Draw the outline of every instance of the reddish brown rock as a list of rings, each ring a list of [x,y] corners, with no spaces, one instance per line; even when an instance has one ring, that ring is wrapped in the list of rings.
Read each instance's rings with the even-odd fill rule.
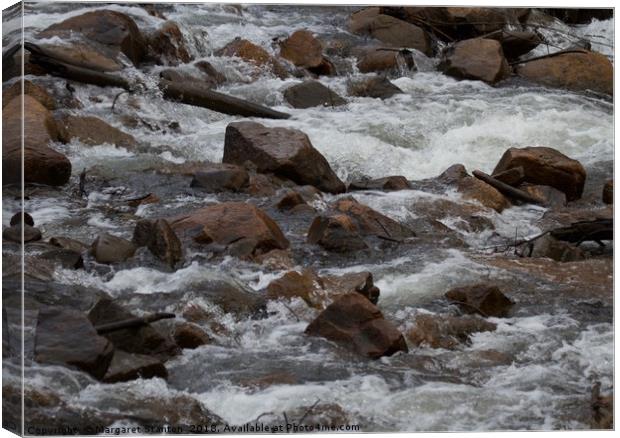
[[[360,55],[357,64],[358,69],[362,73],[379,72],[398,73],[403,69],[412,70],[415,66],[412,58],[405,51],[383,50],[380,48],[375,48],[364,51],[364,53]]]
[[[379,14],[374,17],[367,19],[363,28],[357,32],[365,33],[390,46],[405,48],[412,48],[428,55],[432,55],[432,50],[428,34],[421,28],[415,25],[388,15]]]
[[[460,306],[463,311],[470,313],[478,313],[485,317],[492,316],[502,317],[507,315],[513,304],[513,302],[504,295],[496,285],[482,283],[473,285],[454,288],[444,294],[450,301]]]
[[[369,25],[381,12],[381,7],[367,7],[352,13],[348,23],[348,28],[350,32],[355,33],[361,34],[368,33]]]
[[[298,67],[311,68],[319,67],[323,61],[323,44],[317,39],[316,39],[310,31],[302,29],[295,32],[285,40],[280,43],[280,56],[288,60]]]
[[[508,60],[514,60],[529,52],[542,43],[541,39],[535,32],[527,31],[509,31],[503,30],[493,35],[489,35],[488,39],[494,39],[499,41],[502,47],[503,53]]]
[[[339,215],[325,216],[317,216],[313,221],[308,231],[307,238],[308,243],[313,244],[317,244],[330,251],[341,252],[357,251],[369,248],[360,234],[360,230],[350,217],[344,214]]]
[[[329,193],[340,193],[345,191],[346,187],[331,168],[328,162],[312,145],[307,135],[298,130],[283,128],[269,128],[254,122],[235,122],[228,125],[226,131],[223,162],[241,165],[249,160],[256,166],[259,173],[271,172],[279,176],[287,178],[299,184],[309,184]]]
[[[498,173],[491,175],[496,179],[502,182],[511,186],[516,187],[520,185],[525,179],[525,173],[523,167],[514,167]]]
[[[71,41],[70,43],[53,45],[51,44],[43,44],[39,46],[51,57],[67,64],[74,65],[101,72],[116,72],[123,69],[124,65],[119,59],[119,54],[118,49],[111,49],[94,41],[80,41],[82,42]]]
[[[190,323],[181,323],[176,326],[174,332],[173,336],[176,343],[180,348],[187,349],[194,349],[212,342],[212,340],[208,334],[197,325]]]
[[[534,184],[551,186],[565,193],[568,201],[572,201],[580,198],[583,192],[586,176],[586,172],[584,168],[579,162],[568,157],[554,149],[546,147],[528,147],[524,148],[511,148],[506,151],[494,169],[493,175],[515,167],[523,167],[526,182]]]
[[[517,65],[516,72],[521,77],[546,86],[557,88],[563,88],[575,91],[582,91],[591,90],[609,95],[613,95],[613,65],[607,57],[601,54],[584,50],[579,53],[571,52]]]
[[[55,98],[50,95],[45,88],[28,80],[23,80],[23,85],[24,89],[23,94],[31,96],[42,104],[46,108],[52,111],[56,109],[57,105]],[[22,95],[22,81],[17,81],[13,85],[2,92],[2,102],[3,108],[10,103],[12,99]]]
[[[518,188],[520,189],[541,201],[541,205],[548,207],[562,207],[566,205],[566,195],[561,191],[550,186],[542,185],[534,185],[525,183]]]
[[[605,182],[602,193],[602,199],[605,204],[613,204],[614,197],[613,194],[613,179]]]
[[[412,345],[419,346],[427,346],[433,348],[437,348],[452,349],[463,343],[467,343],[470,339],[470,335],[477,332],[492,331],[496,330],[496,324],[489,322],[477,317],[467,316],[459,317],[447,315],[441,315],[421,314],[416,316],[414,327],[406,334],[407,338]]]
[[[161,64],[176,65],[190,62],[192,57],[186,46],[184,37],[179,28],[177,23],[173,21],[166,21],[151,35],[148,36],[147,41],[149,53],[151,57]]]
[[[148,379],[158,377],[166,379],[168,375],[167,371],[163,363],[159,360],[151,356],[127,353],[121,350],[116,350],[109,367],[103,379],[104,382],[111,383],[128,381],[138,379]]]
[[[240,166],[222,163],[213,163],[205,166],[202,170],[195,173],[189,187],[199,188],[208,192],[220,192],[227,191],[238,192],[248,187],[250,181],[250,177],[248,173],[244,168]]]
[[[365,179],[353,182],[348,186],[348,190],[371,190],[394,191],[411,189],[411,187],[407,179],[403,176],[390,176],[376,179]]]
[[[242,241],[251,242],[253,253],[267,252],[273,249],[288,249],[289,243],[276,223],[265,212],[250,204],[239,202],[226,202],[202,208],[189,214],[171,219],[171,224],[174,230],[181,235],[190,237],[200,243],[216,243],[222,245],[229,245]]]
[[[525,250],[525,255],[530,257],[539,258],[541,257],[551,259],[560,262],[571,262],[585,260],[587,255],[577,246],[567,242],[556,239],[548,234],[535,240],[527,250]]]
[[[348,84],[348,93],[353,96],[362,97],[368,97],[386,99],[398,94],[403,94],[402,90],[391,82],[384,76],[377,75],[376,76],[352,81]]]
[[[464,198],[474,200],[486,207],[501,213],[504,209],[510,207],[511,204],[505,196],[496,189],[488,184],[474,177],[466,176],[458,181],[457,186],[457,190],[462,193]]]
[[[110,125],[97,117],[89,116],[77,116],[69,115],[62,118],[58,121],[60,140],[67,143],[73,139],[77,139],[81,142],[88,145],[112,144],[118,147],[122,147],[131,149],[137,147],[137,142],[134,137]]]
[[[71,164],[65,155],[52,149],[48,146],[51,140],[58,140],[58,129],[55,121],[48,109],[43,106],[39,101],[29,95],[25,95],[23,99],[24,109],[24,118],[22,118],[22,97],[13,98],[4,108],[2,116],[3,120],[3,183],[20,183],[21,179],[22,155],[22,127],[23,125],[25,136],[23,140],[24,146],[23,153],[24,179],[26,183],[35,183],[51,185],[63,185],[67,183],[71,175]]]
[[[355,351],[364,356],[375,359],[385,356],[389,356],[399,351],[407,352],[408,349],[404,338],[392,323],[384,319],[383,315],[380,310],[359,293],[351,293],[342,296],[324,310],[315,320],[310,323],[305,332],[309,335],[322,337],[340,344]]]
[[[136,66],[144,59],[147,50],[145,40],[133,19],[122,13],[109,10],[96,10],[76,16],[71,17],[59,23],[53,24],[38,34],[38,38],[49,38],[55,36],[62,38],[70,38],[72,33],[81,33],[86,39],[97,42],[109,48],[123,52]]]
[[[321,280],[314,270],[306,269],[302,272],[294,271],[290,271],[286,273],[281,277],[271,282],[267,288],[267,297],[270,299],[277,299],[284,298],[288,299],[295,298],[301,298],[310,306],[314,306],[317,301],[318,295],[321,289]]]
[[[136,246],[147,246],[151,253],[171,267],[174,267],[183,260],[183,251],[181,242],[168,222],[164,219],[160,219],[153,221],[144,219],[137,222],[132,241]]]
[[[374,285],[373,276],[370,272],[356,272],[342,275],[327,275],[322,278],[323,287],[327,292],[328,298],[333,300],[343,294],[356,292],[367,298],[372,304],[377,304],[380,293],[379,288]]]
[[[510,68],[504,56],[501,45],[498,41],[487,39],[481,39],[477,38],[458,42],[447,51],[441,67],[445,74],[461,79],[471,79],[480,80],[492,84],[508,77],[511,72]]]
[[[39,310],[35,342],[35,358],[36,362],[74,366],[90,374],[97,379],[103,378],[113,357],[114,347],[106,338],[99,336],[91,323],[83,313],[73,309],[57,307],[46,307]]]
[[[304,205],[306,203],[302,196],[297,192],[291,190],[284,195],[277,203],[277,208],[282,211],[289,211],[300,205]]]
[[[215,53],[219,56],[238,57],[259,67],[265,67],[269,69],[277,76],[281,78],[285,78],[288,77],[288,73],[284,67],[272,56],[263,48],[247,40],[239,38],[237,38]]]
[[[346,104],[345,100],[329,88],[317,81],[307,81],[291,86],[285,90],[283,94],[286,101],[293,107],[302,109],[319,106],[324,106],[331,107],[340,106]]]

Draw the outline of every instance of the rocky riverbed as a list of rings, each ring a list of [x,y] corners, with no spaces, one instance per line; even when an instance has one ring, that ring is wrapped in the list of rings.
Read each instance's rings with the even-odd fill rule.
[[[26,52],[19,48],[21,10],[3,10],[3,427],[20,428],[22,375],[27,434],[56,434],[293,431],[446,431],[610,429],[613,425],[613,18],[600,11],[462,8],[161,5],[26,3],[23,17]],[[20,63],[24,62],[24,191],[20,188],[21,100]],[[19,254],[24,233],[24,298]]]

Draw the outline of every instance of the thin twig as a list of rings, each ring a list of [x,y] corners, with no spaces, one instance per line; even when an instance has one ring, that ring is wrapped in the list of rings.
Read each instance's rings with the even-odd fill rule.
[[[298,423],[300,426],[309,414],[318,404],[318,403],[322,400],[318,399],[317,400],[304,414],[298,421]]]
[[[122,94],[128,93],[130,93],[126,90],[119,92],[115,97],[113,101],[111,109],[112,113],[114,113],[115,107],[115,105],[118,99]]]

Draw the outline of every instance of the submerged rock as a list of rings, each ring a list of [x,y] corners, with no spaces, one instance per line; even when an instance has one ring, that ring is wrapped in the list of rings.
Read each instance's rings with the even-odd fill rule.
[[[496,324],[489,322],[477,317],[467,316],[459,317],[448,315],[441,315],[421,314],[416,316],[414,328],[407,332],[407,338],[414,346],[427,346],[433,348],[437,348],[452,349],[463,343],[469,342],[470,335],[477,332],[492,331],[496,330]]]
[[[44,307],[39,310],[35,342],[35,358],[36,362],[58,364],[74,366],[90,374],[97,379],[103,378],[113,357],[114,347],[106,338],[99,336],[91,323],[83,313],[69,308],[53,307]]]
[[[77,116],[69,115],[62,118],[58,121],[60,140],[68,144],[74,138],[85,144],[89,145],[112,144],[116,146],[131,149],[137,147],[137,142],[134,137],[110,125],[97,117],[87,116]]]
[[[13,225],[4,229],[2,235],[3,239],[14,242],[18,243],[22,243],[22,227],[23,229],[23,242],[25,243],[37,241],[41,240],[42,236],[41,232],[39,229],[29,225],[24,225],[20,224],[18,225]]]
[[[583,51],[560,54],[545,58],[521,64],[516,67],[517,75],[537,83],[550,87],[563,88],[575,91],[581,91],[592,90],[596,92],[613,95],[613,65],[607,57],[601,54],[584,50]]]
[[[254,122],[235,122],[228,125],[226,131],[223,162],[233,164],[242,164],[248,160],[255,164],[259,172],[272,172],[280,176],[291,179],[299,184],[309,184],[329,193],[340,193],[345,191],[346,187],[334,172],[325,158],[312,145],[307,135],[298,130],[283,128],[269,128]]]
[[[545,147],[527,147],[525,148],[511,148],[506,151],[494,169],[493,175],[515,167],[522,167],[524,172],[526,182],[534,184],[551,186],[565,193],[568,202],[579,199],[582,195],[586,178],[586,171],[579,161],[571,159],[553,148]]]
[[[137,248],[133,243],[125,239],[106,233],[102,233],[96,238],[91,247],[92,254],[98,263],[106,263],[106,264],[122,262],[130,258],[134,255]]]
[[[449,290],[445,295],[450,301],[460,306],[463,311],[469,313],[478,313],[485,317],[491,316],[502,317],[506,316],[514,303],[502,293],[498,287],[491,284],[481,283],[473,285],[460,287]]]
[[[279,62],[264,49],[261,47],[247,40],[238,37],[216,52],[216,55],[221,56],[226,56],[231,57],[235,56],[240,58],[259,67],[265,67],[269,69],[277,76],[281,78],[287,78],[289,75],[283,65]]]
[[[222,163],[214,163],[206,165],[204,169],[195,173],[190,185],[190,187],[194,187],[199,188],[208,192],[216,192],[229,191],[238,192],[247,187],[250,182],[250,177],[248,172],[241,166]]]
[[[134,231],[132,242],[139,246],[147,246],[151,253],[164,262],[169,266],[173,268],[183,260],[183,250],[181,242],[168,222],[164,219],[160,219],[153,221],[143,219],[138,222]]]
[[[151,34],[146,37],[146,41],[148,46],[148,55],[159,64],[175,65],[188,63],[192,60],[192,56],[186,46],[184,37],[179,28],[177,23],[173,21],[167,21],[162,24]]]
[[[403,94],[402,90],[383,76],[378,75],[373,77],[360,80],[352,81],[348,84],[348,93],[353,96],[362,97],[368,97],[386,99],[398,94]]]
[[[249,244],[248,255],[263,252],[267,252],[273,249],[288,249],[289,243],[276,223],[265,213],[253,205],[241,202],[226,202],[202,208],[186,215],[171,219],[171,225],[173,229],[182,235],[192,238],[196,242],[206,244],[214,243],[222,245],[232,245],[243,241]]]
[[[393,191],[410,189],[411,187],[407,179],[403,176],[390,176],[376,179],[364,179],[350,183],[348,187],[348,191],[357,190],[374,190]]]
[[[305,333],[311,336],[319,336],[338,343],[367,357],[377,359],[383,356],[390,356],[400,351],[407,352],[408,349],[404,338],[392,323],[384,319],[383,313],[367,299],[360,294],[350,293],[342,296],[324,310],[306,329]]]
[[[180,348],[187,349],[194,349],[202,345],[210,344],[212,340],[207,333],[198,326],[191,323],[181,323],[175,327],[173,336],[176,343]]]
[[[166,369],[163,363],[157,359],[153,357],[145,355],[127,353],[121,350],[116,350],[108,369],[103,379],[104,382],[109,383],[123,382],[138,379],[148,379],[156,377],[167,378],[168,374]]]
[[[329,107],[340,106],[346,104],[345,100],[329,88],[317,81],[305,81],[305,82],[291,86],[284,91],[284,99],[295,108],[300,108],[302,109],[319,106],[325,106]]]
[[[341,252],[350,252],[368,249],[368,246],[362,237],[358,227],[348,215],[342,214],[327,216],[317,216],[313,221],[308,231],[307,238],[307,242],[311,244],[317,244],[330,251]]]
[[[605,204],[613,204],[614,197],[613,192],[613,188],[614,184],[613,179],[605,182],[602,193],[602,199]]]
[[[10,101],[3,109],[3,161],[3,183],[21,183],[21,177],[22,159],[23,157],[24,179],[25,183],[36,183],[50,185],[63,185],[67,183],[71,175],[71,163],[65,155],[49,147],[49,142],[58,139],[58,129],[55,121],[50,111],[37,100],[29,95],[23,95],[24,115],[22,119],[22,97],[17,97]],[[27,134],[23,139],[24,146],[22,155],[22,126]]]
[[[461,79],[472,79],[484,81],[490,84],[494,84],[510,75],[511,70],[504,56],[501,45],[498,41],[487,39],[481,39],[477,38],[457,42],[454,46],[450,47],[447,52],[441,66],[445,74]]]

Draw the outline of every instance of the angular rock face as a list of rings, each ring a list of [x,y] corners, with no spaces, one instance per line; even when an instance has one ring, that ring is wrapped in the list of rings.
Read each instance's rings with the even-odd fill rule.
[[[501,213],[506,208],[510,207],[510,203],[505,196],[493,187],[486,183],[474,177],[467,176],[458,181],[457,186],[458,191],[461,192],[466,199],[472,199],[477,201],[486,207],[493,209]]]
[[[116,72],[122,69],[124,65],[118,58],[119,53],[118,49],[108,47],[93,41],[80,41],[82,42],[71,41],[70,43],[53,45],[51,44],[45,44],[39,45],[46,53],[58,60],[67,64],[80,66],[101,72]]]
[[[195,211],[187,215],[171,219],[170,222],[173,229],[182,235],[189,237],[200,243],[216,243],[222,245],[229,245],[244,241],[250,244],[250,253],[267,252],[273,249],[288,249],[289,243],[276,223],[265,213],[253,205],[240,202],[229,202],[209,206]]]
[[[22,100],[19,96],[11,100],[3,109],[3,184],[21,182],[22,138],[22,121],[25,135],[23,141],[24,179],[26,183],[35,183],[51,185],[63,185],[67,183],[71,175],[71,164],[65,155],[52,149],[48,146],[49,142],[58,138],[58,131],[57,126],[50,112],[38,100],[28,95],[23,96],[24,104],[24,119],[22,119]]]
[[[165,337],[149,324],[138,327],[119,330],[107,333],[103,336],[112,342],[117,349],[130,353],[156,356],[159,360],[164,360],[177,353],[177,347],[173,342]],[[118,304],[108,298],[103,298],[97,302],[88,314],[88,318],[94,326],[136,318],[134,315]]]
[[[133,148],[138,145],[134,137],[110,125],[97,117],[87,116],[76,116],[68,115],[58,121],[59,132],[60,140],[67,143],[75,138],[87,145],[98,145],[106,143],[114,145],[118,147]]]
[[[406,50],[394,51],[396,50],[383,50],[380,48],[371,48],[362,52],[358,57],[357,67],[361,73],[380,72],[378,73],[397,74],[400,76],[400,72],[404,70],[415,70],[415,64],[412,56],[410,52]]]
[[[135,245],[142,246],[147,246],[151,253],[161,260],[165,262],[172,268],[183,260],[183,251],[181,242],[168,222],[164,219],[159,219],[155,221],[145,219],[137,222],[132,241]]]
[[[403,176],[390,176],[376,179],[365,179],[353,182],[348,186],[348,190],[374,190],[393,191],[411,189],[410,185],[407,179]]]
[[[35,361],[43,363],[53,363],[74,366],[90,374],[97,379],[103,378],[113,357],[114,347],[106,338],[98,335],[88,318],[81,312],[69,308],[53,307],[46,307],[39,310],[35,344]]]
[[[140,378],[143,379],[149,379],[154,377],[167,378],[168,374],[166,369],[163,363],[157,359],[151,356],[128,353],[120,350],[116,350],[108,369],[103,379],[104,382],[109,383],[121,382],[133,380]]]
[[[133,256],[136,250],[136,246],[131,242],[127,240],[107,233],[103,233],[96,238],[91,247],[92,253],[98,263],[116,263],[124,261]]]
[[[480,80],[492,84],[508,77],[511,71],[509,66],[504,56],[501,45],[498,41],[487,39],[468,39],[470,40],[459,41],[447,51],[445,58],[442,63],[442,67],[445,74],[461,79],[471,79]]]
[[[229,191],[238,192],[247,187],[250,181],[250,177],[248,173],[244,168],[240,166],[221,163],[214,163],[208,165],[203,169],[195,173],[192,181],[190,187],[199,188],[208,192],[216,192]]]
[[[569,89],[575,91],[582,91],[591,90],[601,93],[613,95],[613,66],[607,57],[601,54],[585,51],[578,53],[566,53],[522,64],[516,67],[517,75],[537,83],[552,87]]]
[[[263,48],[247,40],[239,38],[237,38],[216,52],[217,56],[236,56],[247,62],[250,62],[260,67],[267,66],[277,77],[284,78],[288,77],[288,73],[282,64],[280,63]]]
[[[270,172],[289,179],[300,184],[312,185],[325,192],[336,193],[344,192],[346,188],[344,184],[333,171],[327,161],[312,145],[307,135],[300,131],[286,128],[269,128],[254,122],[235,122],[228,125],[226,131],[223,162],[241,165],[248,160],[255,164],[259,172]]]
[[[466,316],[462,317],[458,317],[447,315],[440,315],[422,314],[415,317],[415,325],[407,334],[407,338],[413,345],[420,346],[428,346],[432,348],[444,348],[449,349],[454,348],[461,344],[469,341],[470,335],[477,332],[492,331],[496,330],[496,324],[489,322],[477,317]]]
[[[53,24],[38,34],[39,38],[49,38],[55,36],[67,38],[74,32],[81,33],[88,39],[99,43],[116,50],[122,51],[136,66],[142,61],[146,53],[146,45],[145,40],[133,19],[122,13],[109,10],[99,10],[68,18],[60,23]]]
[[[312,336],[319,336],[338,343],[367,357],[375,359],[385,356],[389,356],[399,351],[407,352],[408,348],[402,335],[393,324],[383,318],[382,312],[361,294],[351,293],[343,296],[326,308],[306,329],[305,333]]]
[[[295,66],[307,68],[312,68],[319,67],[323,61],[323,46],[321,42],[313,36],[311,32],[303,29],[295,32],[288,38],[280,43],[280,56],[292,62]]]
[[[301,109],[319,106],[340,106],[346,104],[345,100],[326,86],[317,81],[307,81],[293,86],[285,90],[284,97],[288,103],[295,108],[301,108]]]
[[[358,228],[349,216],[343,214],[338,215],[327,216],[317,216],[313,221],[308,231],[307,242],[311,244],[317,244],[330,251],[341,252],[346,252],[363,250],[369,248],[363,239]]]
[[[468,286],[458,287],[446,292],[445,296],[451,301],[460,306],[465,312],[472,313],[479,313],[484,317],[493,316],[502,317],[507,315],[513,304],[513,302],[503,294],[497,286],[485,283]]]
[[[149,55],[160,64],[177,65],[183,63],[187,63],[191,61],[192,57],[187,48],[182,34],[177,24],[173,21],[166,21],[151,35],[147,36],[147,40]]]
[[[579,162],[568,157],[554,149],[546,147],[527,147],[525,148],[511,148],[506,151],[494,169],[494,174],[516,167],[523,167],[525,181],[534,184],[551,186],[565,193],[568,202],[581,198],[586,178],[586,171]]]

